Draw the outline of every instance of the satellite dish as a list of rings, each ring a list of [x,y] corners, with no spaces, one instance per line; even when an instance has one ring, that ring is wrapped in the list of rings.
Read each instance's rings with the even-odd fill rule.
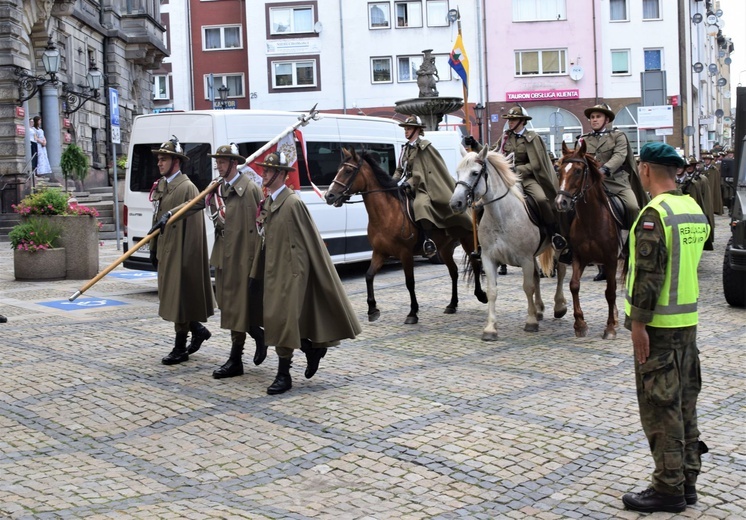
[[[693,70],[697,73],[699,73],[703,71],[704,69],[704,65],[700,62],[698,62],[693,65]]]
[[[459,18],[459,11],[456,9],[450,9],[447,14],[447,19],[452,23],[458,20]]]
[[[723,58],[726,54],[727,53],[723,50],[720,50],[718,54],[720,58]]]
[[[712,62],[709,66],[708,64],[708,71],[713,74],[715,74],[719,71],[718,70],[717,64],[713,63]]]
[[[698,24],[702,22],[703,18],[702,14],[698,13],[697,13],[692,16],[692,21],[694,24]]]
[[[314,32],[318,34],[322,32],[323,28],[322,22],[318,21],[314,24]]]
[[[724,28],[725,24],[725,21],[722,19],[718,19],[717,25],[720,29]]]
[[[715,15],[711,13],[710,15],[709,13],[706,19],[706,20],[709,25],[713,25],[717,24],[718,19]]]
[[[720,118],[723,117],[724,113],[725,112],[721,109],[717,109],[715,112],[716,117]]]
[[[728,99],[730,99],[731,95],[731,94],[730,90],[727,90],[722,93],[723,98]]]
[[[579,81],[582,78],[584,74],[584,70],[582,66],[578,65],[575,65],[570,69],[569,74],[570,78],[575,81]]]
[[[716,16],[718,17],[722,17],[723,13],[723,10],[721,9],[717,9],[715,13]]]
[[[691,136],[695,135],[695,128],[692,126],[686,126],[684,129],[684,134],[687,136]]]
[[[732,59],[730,57],[726,57],[724,60],[724,64],[726,65],[730,65],[732,63]]]
[[[722,77],[717,80],[717,86],[722,87],[726,85],[727,83],[727,79],[723,77]]]

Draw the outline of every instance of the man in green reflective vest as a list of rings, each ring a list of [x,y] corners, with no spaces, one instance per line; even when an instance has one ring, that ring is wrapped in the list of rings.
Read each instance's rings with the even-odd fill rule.
[[[641,150],[639,172],[643,186],[653,198],[641,211],[630,232],[630,256],[626,284],[625,327],[630,329],[634,349],[636,386],[641,422],[650,446],[655,464],[651,486],[642,492],[625,494],[622,500],[627,509],[643,512],[680,512],[698,500],[695,485],[701,466],[701,454],[707,451],[706,445],[700,441],[695,404],[701,387],[700,367],[696,342],[698,287],[697,269],[710,226],[700,207],[690,196],[682,194],[677,188],[675,177],[677,169],[687,164],[671,146],[661,142],[645,144]]]

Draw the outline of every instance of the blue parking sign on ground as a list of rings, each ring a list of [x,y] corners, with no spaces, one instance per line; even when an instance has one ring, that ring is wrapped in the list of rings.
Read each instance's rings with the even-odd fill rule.
[[[85,297],[77,299],[74,301],[64,300],[41,302],[36,302],[41,305],[65,311],[69,311],[84,310],[127,305],[125,302],[104,298]]]

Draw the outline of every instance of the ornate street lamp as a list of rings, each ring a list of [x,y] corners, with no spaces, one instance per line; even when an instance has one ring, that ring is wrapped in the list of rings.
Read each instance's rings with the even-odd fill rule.
[[[483,128],[482,124],[484,113],[486,108],[480,103],[476,104],[474,108],[475,118],[476,116],[479,131],[478,136],[479,134],[479,142],[482,143],[483,137]]]
[[[98,70],[95,63],[91,61],[86,77],[87,86],[79,86],[82,91],[77,91],[68,84],[63,84],[63,93],[65,104],[65,113],[67,117],[81,108],[86,101],[99,98],[99,90],[102,88],[103,76],[102,72]]]
[[[50,37],[46,48],[42,56],[42,61],[45,71],[49,78],[35,76],[31,74],[25,69],[21,67],[15,67],[14,73],[18,78],[18,87],[19,93],[18,104],[21,105],[26,101],[34,96],[40,90],[43,85],[50,83],[57,86],[58,82],[56,75],[59,70],[60,62],[60,52],[55,46]]]
[[[221,109],[225,110],[227,105],[227,99],[230,89],[226,85],[222,85],[216,90],[218,90],[219,96],[219,100],[221,107]]]

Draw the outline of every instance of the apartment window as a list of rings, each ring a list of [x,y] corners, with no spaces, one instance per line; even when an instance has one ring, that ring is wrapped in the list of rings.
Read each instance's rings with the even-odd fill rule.
[[[387,2],[382,2],[378,3],[372,3],[368,4],[369,18],[369,29],[386,29],[390,28],[390,4]]]
[[[396,23],[396,27],[400,28],[413,27],[422,27],[422,1],[417,1],[415,2],[395,2]]]
[[[235,26],[203,27],[203,50],[217,50],[238,49],[242,48],[241,29],[241,25]]]
[[[392,57],[373,57],[371,60],[371,79],[372,83],[393,83],[392,64]]]
[[[241,98],[245,97],[244,90],[244,78],[243,74],[225,74],[221,75],[213,74],[214,82],[213,86],[214,92],[214,99],[219,99],[218,89],[224,85],[229,89],[227,98]],[[209,82],[210,78],[209,74],[204,76],[205,95],[205,99],[210,100],[210,87]]]
[[[643,19],[645,20],[660,19],[660,0],[643,0]]]
[[[566,0],[513,0],[513,22],[538,21],[566,20]]]
[[[312,33],[314,28],[315,18],[313,5],[304,5],[295,7],[275,7],[269,9],[270,31],[270,35],[284,35],[298,33]]]
[[[662,70],[662,49],[645,49],[644,52],[644,63],[645,71]]]
[[[566,50],[562,49],[548,49],[546,50],[520,51],[515,51],[515,60],[516,76],[541,75],[558,75],[567,73],[566,61]]]
[[[627,0],[610,0],[610,21],[628,21],[627,6]]]
[[[299,59],[291,61],[272,61],[270,65],[272,84],[272,89],[289,89],[298,88],[317,87],[317,59]]]
[[[429,27],[446,26],[450,25],[447,17],[448,9],[449,9],[447,0],[426,0],[427,24]]]
[[[619,75],[626,75],[630,73],[630,52],[627,48],[622,50],[612,50],[611,52],[612,74]]]
[[[399,56],[397,59],[397,82],[416,82],[417,78],[417,72],[422,60],[422,56]]]
[[[157,75],[153,77],[154,82],[153,87],[153,99],[160,100],[165,100],[170,99],[169,84],[167,75]]]

